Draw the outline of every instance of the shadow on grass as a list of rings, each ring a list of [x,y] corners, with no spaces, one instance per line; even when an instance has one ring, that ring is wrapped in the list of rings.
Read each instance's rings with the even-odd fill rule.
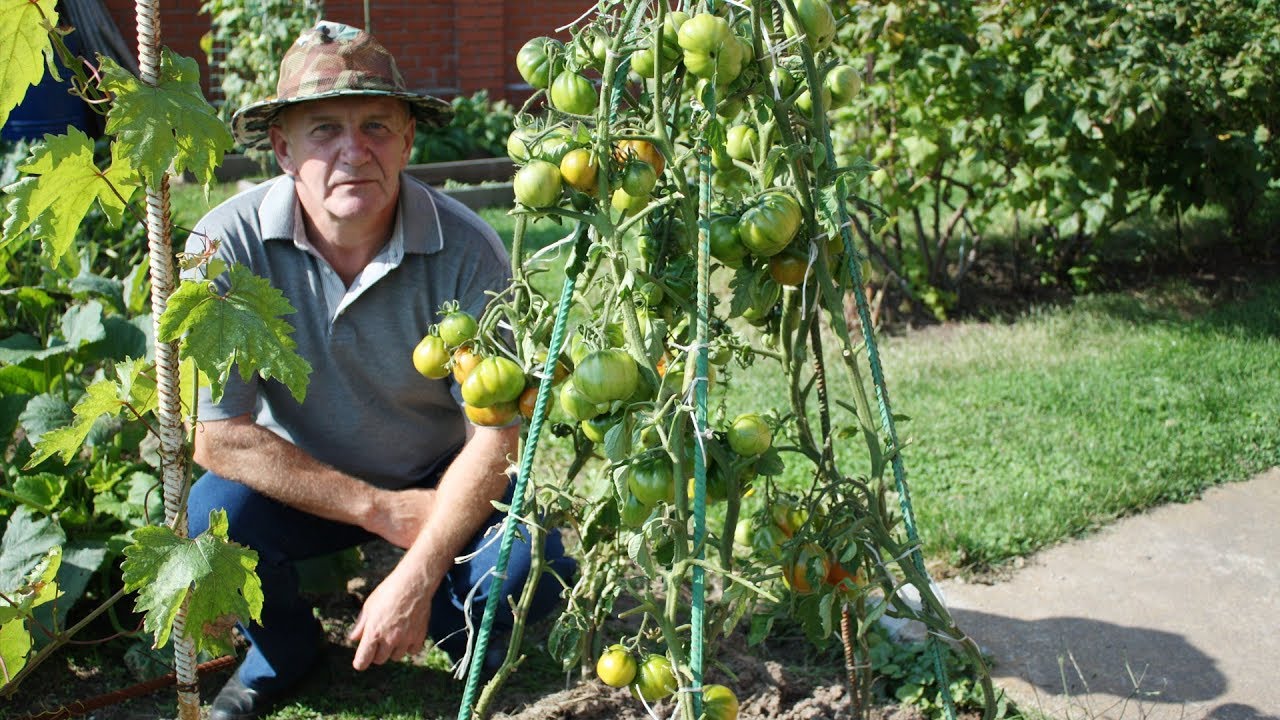
[[[1134,294],[1110,293],[1083,298],[1077,301],[1077,307],[1099,316],[1133,325],[1161,325],[1169,327],[1182,327],[1202,334],[1221,334],[1252,339],[1280,338],[1280,268],[1263,279],[1233,282],[1209,291],[1181,281]]]
[[[1222,720],[1280,720],[1251,706],[1228,702],[1212,708],[1212,701],[1226,693],[1230,684],[1213,659],[1178,634],[1078,617],[1055,617],[1027,620],[962,609],[951,611],[958,624],[994,657],[993,677],[1018,679],[1034,687],[1045,707],[1062,705],[1102,713],[1096,717],[1111,717],[1110,712],[1120,712],[1118,703],[1129,705],[1129,712],[1162,710],[1159,714],[1143,713],[1132,717],[1163,716],[1166,709],[1194,705],[1206,715],[1187,715]]]

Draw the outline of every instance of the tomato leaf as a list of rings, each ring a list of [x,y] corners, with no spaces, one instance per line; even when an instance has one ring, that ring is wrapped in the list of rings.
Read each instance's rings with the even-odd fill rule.
[[[129,198],[138,184],[137,176],[118,143],[112,144],[112,163],[104,173],[93,162],[93,142],[80,130],[69,128],[67,134],[57,136],[47,135],[44,143],[33,146],[29,160],[17,168],[29,176],[5,188],[4,192],[11,195],[6,207],[9,214],[0,237],[0,249],[16,241],[29,229],[28,238],[44,242],[45,252],[56,265],[67,255],[82,220],[96,199],[113,226],[118,226]]]
[[[233,147],[233,140],[227,128],[200,91],[198,64],[194,59],[177,55],[165,47],[162,52],[160,80],[156,86],[148,85],[108,58],[102,61],[103,89],[114,94],[117,98],[107,117],[105,132],[117,135],[117,142],[129,156],[138,158],[140,171],[150,185],[157,185],[160,177],[172,167],[175,174],[190,170],[201,184],[209,185],[214,179],[213,170],[221,161],[222,156]]]
[[[612,461],[619,461],[626,458],[630,453],[630,441],[631,433],[626,427],[626,420],[615,423],[606,433],[603,444],[606,457]]]
[[[195,539],[181,538],[166,526],[149,526],[136,529],[131,535],[132,544],[123,551],[126,557],[121,567],[125,590],[138,592],[135,608],[145,614],[144,627],[154,635],[156,647],[162,647],[168,642],[175,618],[183,603],[187,603],[186,627],[199,650],[221,653],[230,650],[230,630],[237,620],[260,620],[263,598],[261,582],[255,572],[258,559],[257,553],[227,540],[228,524],[225,511],[217,510],[210,513],[209,530]]]
[[[771,631],[775,617],[771,614],[756,614],[752,616],[747,642],[749,646],[757,645],[765,639]]]
[[[161,342],[172,342],[182,338],[181,358],[190,358],[208,378],[214,400],[220,398],[233,365],[239,368],[241,378],[247,380],[255,371],[265,378],[274,377],[287,385],[298,403],[304,400],[311,366],[294,351],[293,328],[279,316],[296,312],[281,292],[243,265],[233,265],[229,271],[230,283],[225,295],[218,295],[213,285],[205,281],[186,281],[171,295],[168,306],[160,320],[157,336]]]
[[[23,99],[29,87],[38,84],[43,77],[46,65],[52,67],[54,54],[45,23],[50,27],[58,25],[59,20],[55,0],[0,0],[0,47],[5,48],[4,56],[0,61],[0,126],[4,126],[10,113]]]
[[[756,459],[754,467],[758,475],[773,476],[781,475],[785,470],[785,463],[776,449],[771,447],[763,453]]]

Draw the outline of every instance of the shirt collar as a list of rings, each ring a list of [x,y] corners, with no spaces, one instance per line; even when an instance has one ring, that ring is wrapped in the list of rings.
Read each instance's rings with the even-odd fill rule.
[[[400,179],[400,198],[395,226],[388,247],[392,249],[403,248],[404,253],[429,254],[443,250],[444,240],[436,201],[428,187],[406,172],[402,172]],[[263,240],[294,241],[296,221],[300,217],[293,179],[285,175],[269,181],[271,184],[259,208],[259,219]],[[416,228],[414,232],[406,234],[404,228]]]

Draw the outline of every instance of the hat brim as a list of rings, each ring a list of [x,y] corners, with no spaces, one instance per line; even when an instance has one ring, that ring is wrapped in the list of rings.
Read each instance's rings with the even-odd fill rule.
[[[416,120],[431,127],[441,127],[448,124],[453,114],[453,107],[448,103],[436,97],[404,92],[346,89],[281,100],[267,100],[248,105],[235,112],[231,121],[233,135],[236,141],[246,149],[271,150],[269,130],[277,114],[287,107],[305,102],[345,96],[390,97],[405,101]]]

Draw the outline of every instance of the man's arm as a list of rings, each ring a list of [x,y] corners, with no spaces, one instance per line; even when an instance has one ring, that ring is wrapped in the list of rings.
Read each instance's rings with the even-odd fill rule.
[[[468,440],[439,481],[434,502],[419,534],[398,564],[369,596],[349,637],[359,642],[353,662],[355,669],[360,670],[417,652],[425,642],[433,596],[458,555],[493,512],[492,502],[501,498],[509,482],[507,470],[518,443],[519,427],[483,428],[468,426]]]
[[[201,422],[196,428],[194,460],[203,467],[223,477],[240,482],[265,495],[309,514],[361,527],[402,548],[408,548],[418,536],[430,512],[437,491],[429,489],[384,490],[329,466],[256,423],[247,414],[222,420]]]

